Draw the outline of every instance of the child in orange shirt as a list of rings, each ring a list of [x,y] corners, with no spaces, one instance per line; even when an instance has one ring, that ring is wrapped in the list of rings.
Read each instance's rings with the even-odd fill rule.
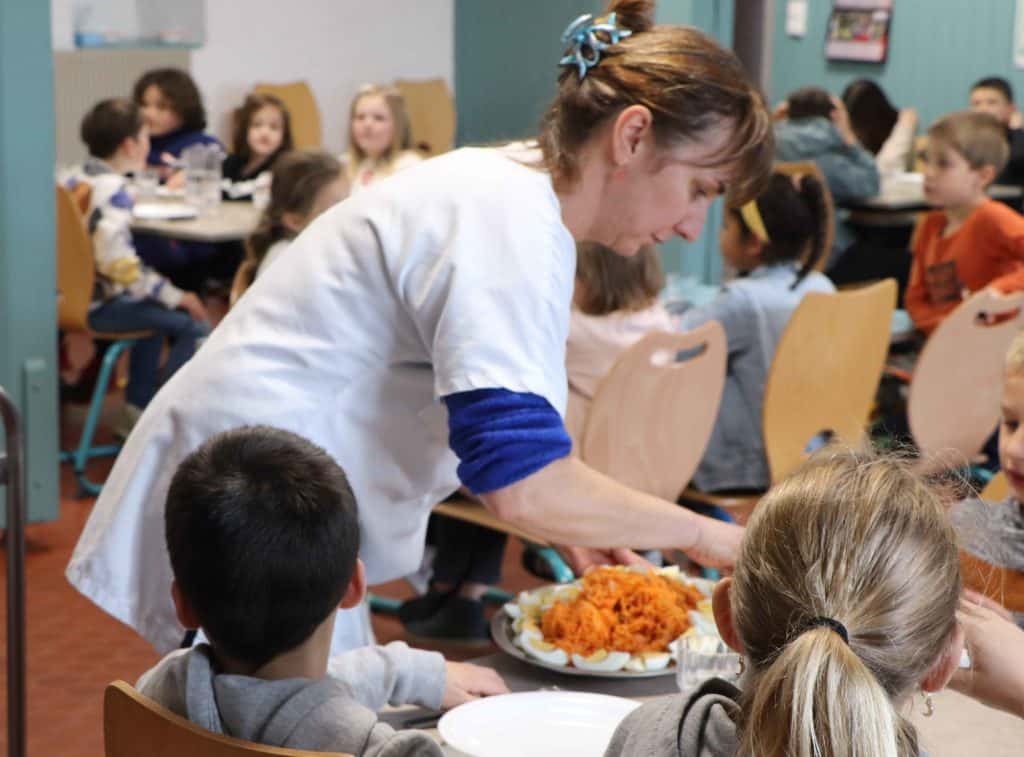
[[[1009,159],[1003,126],[989,114],[965,111],[946,115],[928,130],[928,146],[924,156],[924,192],[928,203],[937,209],[924,215],[919,221],[912,240],[913,262],[905,298],[906,308],[918,329],[928,335],[963,299],[965,294],[991,285],[1001,291],[1010,291],[1024,287],[1024,217],[1004,205],[989,198],[985,190]]]

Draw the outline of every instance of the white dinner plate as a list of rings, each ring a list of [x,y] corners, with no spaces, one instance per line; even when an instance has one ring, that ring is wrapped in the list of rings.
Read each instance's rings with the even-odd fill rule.
[[[639,703],[624,698],[580,692],[540,691],[486,697],[460,706],[443,715],[438,724],[438,730],[444,742],[470,757],[513,757],[555,755],[562,757],[600,757],[604,752],[617,726]]]
[[[184,198],[186,193],[184,187],[175,188],[171,188],[164,186],[159,186],[156,190],[156,196],[162,198]]]
[[[180,220],[196,218],[198,214],[196,207],[183,203],[164,202],[156,203],[139,203],[134,205],[133,212],[134,217],[141,220]]]

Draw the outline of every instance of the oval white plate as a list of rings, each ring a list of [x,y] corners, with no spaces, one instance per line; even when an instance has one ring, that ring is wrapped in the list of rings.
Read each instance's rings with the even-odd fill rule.
[[[141,220],[182,220],[196,218],[198,214],[197,208],[184,203],[170,202],[140,203],[134,205],[133,212],[134,217]]]
[[[439,733],[447,744],[471,757],[514,757],[552,755],[563,757],[600,757],[604,752],[617,726],[639,703],[623,698],[589,693],[560,691],[518,693],[485,698],[462,705],[445,714],[438,723]]]

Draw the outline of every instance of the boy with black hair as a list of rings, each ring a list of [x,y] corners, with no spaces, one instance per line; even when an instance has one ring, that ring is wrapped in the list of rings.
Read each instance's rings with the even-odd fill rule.
[[[182,462],[171,481],[165,512],[166,540],[174,576],[172,594],[179,619],[186,628],[202,628],[210,643],[171,653],[138,680],[140,692],[206,729],[273,746],[377,756],[441,755],[438,745],[423,732],[396,732],[378,720],[374,711],[389,703],[450,707],[477,696],[505,692],[504,684],[494,671],[464,664],[446,663],[440,654],[411,650],[403,642],[357,650],[328,659],[336,608],[354,608],[364,597],[366,584],[362,562],[358,559],[359,531],[355,499],[344,472],[325,451],[293,433],[258,425],[226,432],[211,438]]]
[[[91,155],[84,164],[64,178],[64,183],[73,193],[86,184],[89,188],[85,218],[92,243],[97,278],[89,311],[89,327],[98,332],[155,331],[155,337],[137,340],[130,353],[128,384],[125,393],[126,402],[115,424],[115,432],[125,437],[161,384],[192,356],[199,340],[208,333],[208,314],[197,295],[179,290],[157,272],[146,267],[137,256],[131,230],[134,201],[127,188],[126,175],[143,169],[149,148],[148,132],[138,108],[132,101],[121,98],[101,101],[85,115],[79,132]],[[160,363],[165,341],[171,342],[163,372]]]
[[[1005,127],[1007,140],[1009,147],[1009,157],[1005,166],[994,179],[994,183],[1018,186],[1024,185],[1024,131],[1020,127],[1020,115],[1015,105],[1012,86],[1006,79],[999,77],[987,77],[975,82],[970,91],[969,102],[971,110],[988,113],[993,116]],[[1009,204],[1019,211],[1021,207],[1019,199]]]

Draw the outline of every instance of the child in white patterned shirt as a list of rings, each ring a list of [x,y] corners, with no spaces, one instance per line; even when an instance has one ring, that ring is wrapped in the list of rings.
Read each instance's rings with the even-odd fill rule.
[[[131,351],[124,418],[117,424],[119,432],[126,432],[159,388],[195,351],[197,341],[208,333],[207,312],[196,294],[180,291],[158,273],[146,267],[136,254],[131,232],[133,200],[127,189],[125,174],[143,169],[149,148],[148,132],[138,107],[128,99],[103,100],[92,108],[82,121],[81,135],[90,152],[89,160],[63,180],[67,187],[74,191],[87,184],[89,188],[85,219],[92,242],[96,268],[96,279],[88,323],[95,332],[155,331],[154,337],[138,340]],[[160,359],[165,340],[170,342],[170,350],[161,375]]]

